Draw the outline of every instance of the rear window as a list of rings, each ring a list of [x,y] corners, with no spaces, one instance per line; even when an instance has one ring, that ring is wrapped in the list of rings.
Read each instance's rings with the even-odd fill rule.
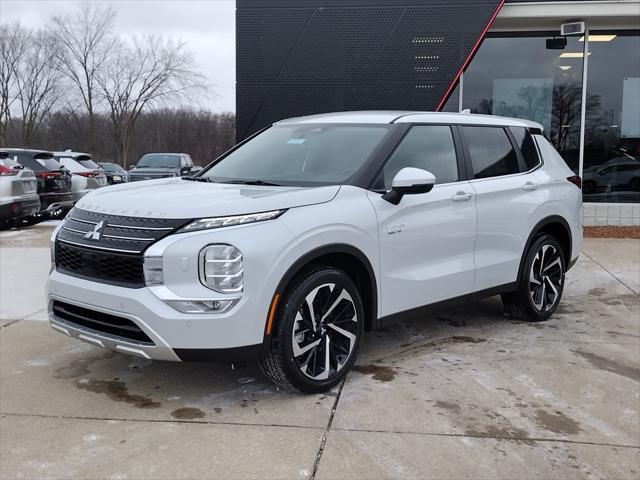
[[[60,163],[54,159],[52,155],[46,154],[36,154],[34,156],[35,160],[47,170],[59,170],[61,167]]]
[[[522,153],[525,163],[527,171],[532,169],[539,165],[540,161],[537,149],[532,135],[523,127],[510,127],[510,130],[513,135],[517,145]]]
[[[4,158],[0,157],[0,165],[2,165],[6,167],[11,168],[21,169],[22,165],[8,158]]]
[[[86,168],[91,169],[98,169],[99,167],[90,157],[86,156],[76,157],[76,161]]]

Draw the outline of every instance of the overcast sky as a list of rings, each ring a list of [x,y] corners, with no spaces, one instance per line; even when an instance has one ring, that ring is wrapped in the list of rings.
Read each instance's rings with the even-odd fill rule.
[[[213,95],[205,101],[206,106],[215,111],[235,111],[235,0],[114,0],[110,1],[90,0],[96,2],[112,5],[117,10],[116,33],[128,34],[161,34],[182,39],[193,54],[197,67],[207,78],[212,87]],[[45,27],[52,15],[63,15],[73,13],[78,5],[76,0],[0,0],[0,21],[5,22],[19,21],[29,28]]]

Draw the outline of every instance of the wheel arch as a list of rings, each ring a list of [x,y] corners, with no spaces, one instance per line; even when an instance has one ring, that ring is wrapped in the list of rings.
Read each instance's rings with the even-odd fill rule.
[[[550,234],[559,242],[565,257],[566,269],[570,265],[572,260],[571,256],[573,244],[571,229],[568,222],[562,216],[556,215],[552,215],[544,218],[537,223],[533,228],[525,244],[521,257],[517,278],[518,288],[526,258],[526,254],[537,237],[542,234]]]
[[[359,289],[365,311],[365,329],[370,330],[377,327],[378,317],[377,313],[378,305],[377,280],[372,266],[366,255],[360,250],[352,245],[336,243],[316,248],[306,253],[296,260],[287,270],[278,284],[272,298],[281,297],[293,279],[303,270],[314,265],[325,265],[339,268],[349,275]],[[269,322],[268,318],[265,327],[265,340],[268,344],[270,340],[266,327]],[[269,308],[269,314],[273,313]]]

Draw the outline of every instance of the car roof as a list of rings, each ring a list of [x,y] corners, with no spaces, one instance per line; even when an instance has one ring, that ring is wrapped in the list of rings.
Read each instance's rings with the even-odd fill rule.
[[[341,112],[312,115],[285,119],[275,123],[279,125],[298,124],[329,123],[380,124],[407,123],[461,124],[472,125],[517,126],[528,128],[534,128],[542,130],[542,126],[538,123],[528,120],[497,116],[466,113],[432,112],[404,111],[354,111],[352,112]]]
[[[187,156],[189,155],[185,153],[171,152],[151,152],[143,154],[143,156],[148,155],[178,155]]]
[[[33,156],[33,155],[40,154],[45,154],[53,156],[55,154],[51,151],[35,149],[15,148],[3,148],[2,151],[11,153],[12,152],[25,152]]]
[[[87,153],[82,152],[78,152],[67,150],[65,151],[59,151],[53,152],[54,156],[59,157],[67,157],[74,158],[74,159],[81,156],[85,156],[91,159],[91,155]]]

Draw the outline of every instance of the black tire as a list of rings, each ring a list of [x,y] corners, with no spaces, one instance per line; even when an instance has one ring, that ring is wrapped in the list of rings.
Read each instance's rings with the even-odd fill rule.
[[[544,233],[536,238],[526,254],[524,265],[518,281],[518,289],[514,292],[506,293],[501,296],[503,305],[508,314],[518,319],[526,321],[537,322],[546,320],[554,313],[558,306],[563,292],[566,261],[561,246],[553,236]]]
[[[272,333],[271,347],[268,353],[260,362],[261,369],[275,385],[284,390],[297,389],[306,393],[317,393],[327,391],[342,381],[355,362],[362,340],[364,329],[364,308],[357,288],[349,276],[337,268],[320,266],[304,271],[293,279],[279,303]],[[307,298],[312,296],[311,305],[315,312],[313,323]],[[295,348],[302,349],[304,353],[295,352]],[[344,332],[337,332],[336,327]],[[322,378],[326,372],[327,378]],[[328,368],[326,361],[329,357]]]
[[[14,220],[12,219],[2,219],[4,220],[0,220],[0,231],[9,230],[13,228],[14,226]]]

